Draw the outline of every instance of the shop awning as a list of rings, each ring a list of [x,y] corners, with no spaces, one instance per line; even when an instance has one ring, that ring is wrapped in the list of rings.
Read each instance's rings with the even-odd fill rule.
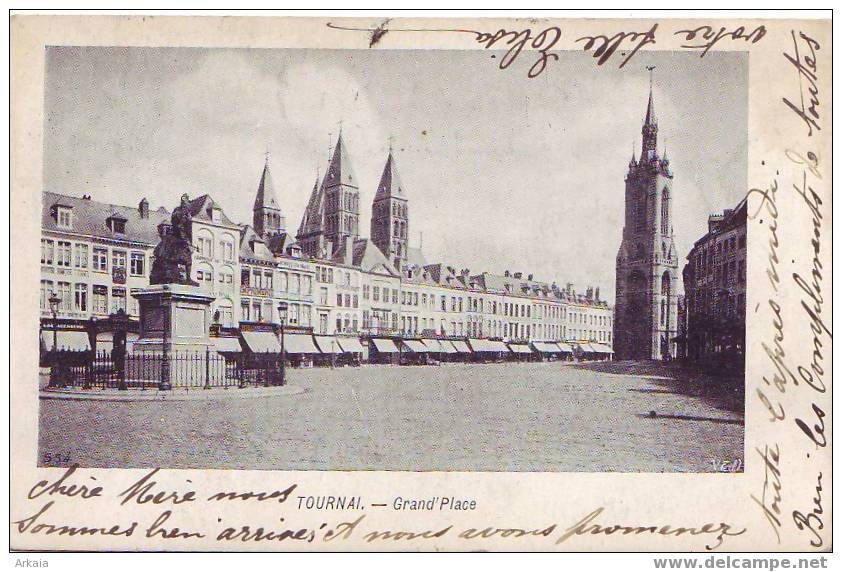
[[[372,339],[372,340],[378,353],[399,353],[400,351],[391,339]]]
[[[532,352],[528,345],[520,344],[510,344],[509,347],[512,352],[519,354],[531,354]]]
[[[280,353],[281,351],[279,338],[273,332],[263,331],[243,331],[241,334],[249,350],[254,353]]]
[[[561,352],[570,353],[574,352],[572,347],[569,343],[563,342],[556,342],[556,345],[560,348]]]
[[[242,347],[238,338],[230,337],[217,337],[211,339],[217,352],[227,352],[234,353],[242,351]]]
[[[60,331],[55,332],[57,350],[72,351],[87,351],[91,349],[90,342],[87,332],[81,331]],[[54,334],[53,330],[43,330],[41,333],[41,343],[46,351],[51,351],[55,349],[53,344]]]
[[[344,352],[349,353],[363,353],[366,351],[363,347],[358,338],[344,337],[338,337],[336,338]]]
[[[403,342],[412,352],[419,353],[428,353],[430,350],[426,347],[424,343],[419,340],[411,340],[404,340]]]
[[[337,339],[332,336],[320,336],[314,336],[315,344],[322,353],[327,355],[334,354],[339,354],[343,353],[343,349]]]
[[[542,353],[552,353],[550,354],[562,353],[561,347],[552,342],[542,342],[536,341],[532,343],[533,347],[538,351]]]
[[[611,354],[614,353],[612,348],[602,343],[591,343],[592,348],[595,353]]]
[[[285,353],[294,354],[319,354],[319,348],[317,348],[313,341],[313,337],[308,334],[284,334],[284,349]]]
[[[458,353],[472,353],[466,342],[459,340],[452,340],[451,342]]]

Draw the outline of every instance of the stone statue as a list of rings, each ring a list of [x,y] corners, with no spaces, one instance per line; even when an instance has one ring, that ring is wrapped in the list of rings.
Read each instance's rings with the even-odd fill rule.
[[[153,253],[154,258],[149,279],[151,284],[178,284],[198,286],[197,282],[193,281],[191,277],[192,255],[194,248],[192,241],[192,216],[190,212],[189,198],[185,193],[181,198],[181,203],[173,212],[171,218],[171,224],[159,224],[159,234],[161,238]]]

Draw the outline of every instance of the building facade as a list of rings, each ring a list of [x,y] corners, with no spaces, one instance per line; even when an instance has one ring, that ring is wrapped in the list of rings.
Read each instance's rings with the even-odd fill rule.
[[[744,360],[745,344],[746,297],[746,236],[747,204],[744,198],[735,208],[726,210],[720,215],[711,215],[708,220],[708,232],[696,242],[688,256],[683,272],[687,324],[685,338],[687,357],[692,360],[706,361],[727,359],[739,361]]]
[[[356,337],[495,339],[512,342],[557,341],[592,343],[608,354],[613,343],[613,310],[594,287],[578,294],[570,283],[563,287],[518,272],[476,273],[441,263],[429,263],[421,250],[409,244],[408,196],[397,173],[395,157],[390,150],[373,202],[370,239],[359,237],[359,192],[345,141],[339,136],[323,180],[315,182],[295,239],[289,234],[267,158],[258,183],[251,224],[235,224],[208,194],[190,200],[194,248],[193,277],[202,289],[213,295],[213,322],[223,328],[246,328],[279,323],[278,304],[287,302],[287,325],[318,335]],[[123,309],[135,323],[139,312],[130,291],[148,286],[153,250],[159,239],[158,226],[168,223],[171,213],[163,208],[151,211],[145,199],[135,208],[45,192],[42,221],[41,314],[45,325],[51,322],[48,299],[54,291],[60,298],[59,319],[80,324],[96,320],[107,323],[113,313]],[[109,349],[106,332],[98,349]]]
[[[670,359],[675,356],[675,338],[677,334],[677,292],[678,262],[674,243],[672,217],[673,203],[673,176],[665,152],[662,158],[657,151],[658,126],[651,87],[642,133],[642,147],[639,161],[632,155],[625,181],[625,220],[621,244],[616,261],[616,318],[614,324],[614,347],[617,359]]]

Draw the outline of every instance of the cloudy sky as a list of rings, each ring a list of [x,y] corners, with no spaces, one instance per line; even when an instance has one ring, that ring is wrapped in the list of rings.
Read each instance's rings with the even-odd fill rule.
[[[694,241],[705,232],[707,214],[735,205],[746,191],[747,151],[747,56],[736,53],[640,53],[623,69],[596,65],[592,57],[582,52],[562,52],[537,79],[525,78],[532,60],[526,52],[508,70],[499,70],[487,51],[165,49],[56,47],[47,49],[44,160],[44,189],[119,204],[134,204],[146,196],[153,207],[174,207],[182,193],[212,195],[234,221],[248,222],[267,148],[277,192],[290,230],[295,233],[318,170],[325,171],[330,143],[340,126],[360,184],[362,232],[367,237],[370,207],[392,136],[399,170],[409,197],[411,242],[417,246],[422,239],[426,258],[479,272],[523,271],[543,280],[597,286],[613,301],[615,259],[622,231],[624,179],[633,146],[639,157],[640,131],[648,94],[648,65],[656,65],[654,94],[659,126],[659,148],[666,146],[674,173],[674,222],[679,256],[683,259]]]

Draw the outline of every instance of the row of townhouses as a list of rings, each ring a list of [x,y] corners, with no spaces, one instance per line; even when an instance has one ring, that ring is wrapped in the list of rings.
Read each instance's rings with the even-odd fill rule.
[[[493,338],[508,341],[547,341],[592,342],[609,353],[612,344],[613,308],[600,298],[599,287],[576,293],[572,285],[543,282],[521,272],[477,273],[440,263],[430,263],[409,239],[409,201],[390,150],[373,202],[369,238],[360,238],[360,191],[341,133],[324,176],[315,183],[297,233],[291,235],[275,192],[268,157],[257,188],[251,225],[233,223],[212,196],[204,195],[190,200],[194,248],[193,277],[204,291],[214,294],[213,319],[223,329],[278,323],[278,303],[288,302],[287,326],[320,335]],[[109,317],[122,309],[135,321],[138,317],[138,305],[131,292],[148,286],[153,250],[159,240],[159,225],[169,222],[171,214],[164,206],[153,210],[145,198],[136,207],[97,202],[86,194],[80,198],[52,192],[43,192],[40,302],[42,323],[49,328],[53,318],[49,297],[58,296],[57,322],[65,325],[98,324],[97,348],[110,348]]]

